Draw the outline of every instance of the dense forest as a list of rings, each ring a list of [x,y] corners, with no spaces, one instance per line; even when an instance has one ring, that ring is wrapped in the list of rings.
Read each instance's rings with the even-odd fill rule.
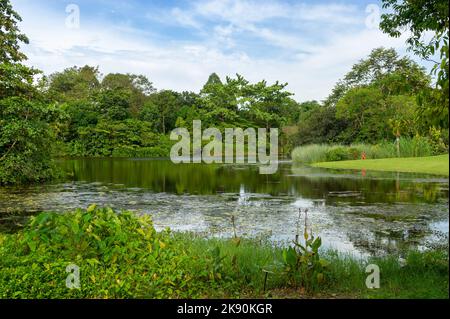
[[[1,28],[0,39],[0,184],[8,184],[40,181],[51,178],[56,174],[52,162],[53,157],[71,156],[165,157],[169,155],[171,144],[168,133],[177,126],[191,128],[193,120],[200,119],[204,127],[249,127],[280,128],[281,151],[288,155],[294,146],[315,143],[335,143],[348,144],[359,142],[372,144],[400,136],[413,138],[419,136],[427,139],[440,154],[448,149],[448,4],[442,1],[430,2],[429,7],[417,7],[413,4],[405,3],[402,8],[394,6],[395,1],[385,0],[384,7],[396,9],[397,13],[383,15],[380,29],[393,36],[399,36],[399,29],[406,25],[411,25],[412,34],[408,42],[412,51],[428,61],[437,53],[440,57],[431,74],[407,56],[402,57],[392,48],[375,48],[368,57],[364,57],[337,83],[325,101],[308,101],[299,103],[287,89],[287,83],[276,82],[272,85],[263,80],[252,84],[239,74],[222,79],[215,73],[211,74],[200,92],[176,92],[172,90],[155,88],[150,79],[143,75],[114,73],[102,75],[99,66],[75,66],[50,75],[45,75],[40,71],[24,64],[27,58],[19,48],[28,43],[28,39],[18,28],[21,19],[8,0],[1,0],[0,5]],[[422,34],[430,29],[436,33],[430,43],[422,43]],[[413,15],[418,10],[426,14]]]

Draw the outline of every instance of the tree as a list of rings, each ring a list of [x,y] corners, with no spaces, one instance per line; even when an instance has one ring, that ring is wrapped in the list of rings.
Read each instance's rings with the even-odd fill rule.
[[[268,129],[272,127],[279,128],[288,122],[291,122],[290,117],[297,112],[296,108],[298,103],[289,98],[292,94],[284,90],[287,85],[277,82],[269,86],[265,80],[252,84],[241,75],[237,74],[235,78],[227,77],[223,83],[216,79],[213,73],[210,77],[209,83],[201,90],[200,95],[201,101],[200,110],[208,125],[212,125],[218,127],[227,127],[239,125],[243,127],[263,127]]]
[[[324,107],[335,109],[336,120],[341,121],[340,130],[337,136],[332,137],[334,141],[349,143],[356,141],[375,143],[382,139],[392,138],[392,123],[402,123],[402,127],[408,125],[408,129],[402,128],[402,134],[413,135],[420,125],[416,122],[423,121],[411,115],[419,109],[416,101],[419,95],[430,88],[431,79],[419,65],[407,57],[400,57],[394,49],[377,48],[372,51],[369,56],[356,63],[343,79],[336,84],[332,92],[324,102]],[[314,130],[318,130],[316,123]]]
[[[89,100],[100,89],[100,83],[98,79],[100,75],[98,68],[86,65],[82,67],[75,67],[68,68],[61,72],[54,73],[45,79],[46,83],[45,88],[50,98],[60,102],[64,102],[78,100]]]
[[[289,118],[295,114],[297,110],[293,109],[298,105],[289,97],[293,94],[284,90],[288,83],[281,84],[277,81],[272,85],[267,85],[267,82],[263,80],[255,84],[249,85],[243,90],[248,104],[247,108],[249,111],[249,119],[259,127],[265,127],[266,129],[275,128],[280,128],[290,122]]]
[[[20,51],[20,43],[28,44],[29,40],[25,34],[21,33],[17,25],[22,20],[19,14],[13,10],[12,6],[9,0],[0,0],[0,63],[11,63],[20,62],[27,59],[25,54]]]
[[[27,58],[19,49],[20,43],[27,43],[28,41],[25,35],[21,34],[16,23],[21,20],[20,16],[13,10],[9,0],[0,0],[0,44],[1,48],[0,55],[0,184],[9,184],[42,181],[53,177],[55,173],[51,156],[51,149],[53,138],[50,123],[54,122],[58,115],[57,109],[51,105],[47,105],[43,97],[33,84],[34,76],[39,72],[19,63]]]
[[[130,97],[130,113],[136,118],[142,109],[149,95],[156,91],[152,83],[148,79],[148,78],[142,75],[112,73],[105,76],[101,84],[102,89],[107,90],[120,90],[128,93]]]
[[[383,95],[379,88],[373,87],[358,87],[350,90],[346,94],[336,105],[336,119],[345,119],[349,124],[347,129],[340,133],[341,138],[347,142],[362,141],[373,143],[386,137],[390,132],[386,119],[389,115],[389,108],[383,100]]]
[[[130,92],[125,90],[119,89],[107,89],[99,92],[96,98],[97,105],[99,113],[105,118],[109,120],[116,121],[124,120],[130,117]]]
[[[220,78],[216,73],[212,73],[208,78],[208,79],[204,86],[202,90],[205,92],[206,92],[213,86],[218,85],[222,85],[222,82]]]
[[[11,184],[44,181],[54,176],[55,172],[52,159],[51,145],[54,141],[54,135],[48,124],[55,121],[59,113],[57,109],[37,101],[31,101],[23,97],[11,97],[0,100],[0,184]]]
[[[236,79],[226,77],[225,83],[213,80],[200,91],[201,102],[200,107],[205,125],[211,126],[222,127],[229,126],[239,120],[239,116],[237,114],[240,106],[242,107],[246,102],[242,95],[242,89],[248,85],[248,81],[238,74]],[[214,75],[209,77],[214,79]]]
[[[383,0],[383,8],[389,9],[393,12],[382,14],[380,26],[381,30],[393,37],[399,37],[406,28],[410,32],[407,41],[409,49],[422,58],[435,63],[431,73],[437,74],[436,91],[427,90],[422,101],[426,101],[428,103],[421,103],[419,116],[426,116],[429,122],[433,125],[443,125],[448,127],[449,83],[449,4],[447,0],[421,0],[411,1]],[[439,61],[432,60],[433,56],[439,52]],[[427,41],[426,33],[432,32],[432,38]]]
[[[392,77],[392,73],[398,75],[398,83],[406,87],[413,92],[417,92],[428,86],[430,79],[425,74],[425,70],[412,60],[406,57],[400,58],[395,50],[391,48],[387,49],[381,47],[373,50],[367,58],[361,60],[352,67],[351,71],[346,74],[343,79],[336,84],[331,93],[324,102],[325,106],[335,106],[340,99],[351,89],[357,87],[370,85],[376,82],[381,84],[387,77]]]
[[[175,128],[175,125],[177,117],[177,113],[179,109],[180,105],[180,99],[179,95],[175,92],[170,90],[162,90],[162,91],[155,93],[150,96],[143,109],[140,116],[141,119],[152,123],[156,131],[165,134]]]
[[[22,64],[18,63],[2,62],[0,65],[0,99],[1,99],[13,96],[26,96],[30,99],[39,94],[39,93],[33,85],[35,75],[40,73],[38,70],[30,68]]]
[[[340,133],[346,129],[348,125],[345,119],[336,119],[336,108],[324,106],[318,104],[303,114],[298,125],[298,131],[293,138],[294,145],[301,145],[319,143],[327,143],[342,142],[339,138]]]

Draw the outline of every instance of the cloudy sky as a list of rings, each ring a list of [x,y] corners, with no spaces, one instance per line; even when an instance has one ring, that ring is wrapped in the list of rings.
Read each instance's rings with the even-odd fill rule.
[[[313,99],[322,100],[328,95],[335,82],[345,74],[355,62],[364,57],[374,48],[381,46],[395,48],[402,54],[406,54],[405,38],[393,39],[382,33],[377,26],[378,15],[381,5],[376,1],[323,1],[227,0],[202,0],[196,1],[152,0],[81,0],[77,1],[51,0],[12,0],[13,5],[22,17],[21,29],[30,37],[30,45],[22,47],[29,58],[28,63],[48,73],[59,71],[71,66],[98,65],[103,75],[111,72],[136,73],[146,75],[158,89],[166,89],[198,91],[206,81],[209,74],[215,71],[222,77],[239,73],[252,82],[264,79],[270,82],[289,82],[288,89],[295,94],[294,98],[299,101]],[[79,8],[79,25],[75,14],[74,8]]]

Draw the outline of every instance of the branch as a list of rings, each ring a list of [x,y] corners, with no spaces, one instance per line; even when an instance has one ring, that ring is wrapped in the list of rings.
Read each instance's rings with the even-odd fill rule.
[[[14,147],[17,142],[17,140],[15,140],[11,146],[10,146],[6,152],[0,159],[0,161],[4,160],[8,154]]]

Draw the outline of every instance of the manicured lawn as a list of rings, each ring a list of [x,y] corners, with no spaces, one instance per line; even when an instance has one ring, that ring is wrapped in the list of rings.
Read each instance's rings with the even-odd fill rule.
[[[324,162],[312,164],[312,166],[317,167],[340,169],[362,169],[382,171],[391,171],[406,172],[423,173],[449,176],[449,154],[444,155],[425,157],[397,158],[376,159],[368,160],[354,160],[348,161]]]

